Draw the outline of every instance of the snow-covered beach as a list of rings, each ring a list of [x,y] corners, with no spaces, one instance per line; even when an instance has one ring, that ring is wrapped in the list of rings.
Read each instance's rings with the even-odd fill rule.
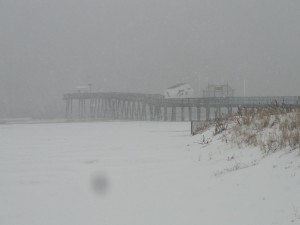
[[[239,149],[223,142],[220,136],[213,136],[209,130],[204,134],[206,139],[212,140],[209,144],[203,143],[203,135],[190,136],[190,122],[99,122],[87,123],[9,124],[0,126],[0,224],[7,225],[51,225],[55,224],[72,225],[93,224],[114,225],[177,225],[220,224],[224,225],[259,224],[300,224],[300,162],[299,149],[291,152],[281,150],[265,157],[258,148],[249,148]]]

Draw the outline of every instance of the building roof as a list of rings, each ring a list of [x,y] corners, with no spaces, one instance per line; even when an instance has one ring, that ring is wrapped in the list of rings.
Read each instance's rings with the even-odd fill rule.
[[[186,83],[179,83],[177,84],[167,88],[168,89],[174,89],[181,86],[186,85]]]

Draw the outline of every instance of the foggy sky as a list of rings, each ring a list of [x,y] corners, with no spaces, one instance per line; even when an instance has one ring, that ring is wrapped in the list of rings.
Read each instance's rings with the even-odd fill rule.
[[[237,96],[243,95],[243,80],[246,80],[246,94],[250,96],[263,95],[300,95],[300,0],[294,0],[174,0],[13,0],[0,0],[0,116],[44,116],[59,115],[64,109],[62,98],[64,93],[74,91],[76,86],[93,83],[93,90],[131,92],[162,93],[165,88],[180,82],[190,83],[196,91],[203,90],[208,83],[229,83],[236,91]]]

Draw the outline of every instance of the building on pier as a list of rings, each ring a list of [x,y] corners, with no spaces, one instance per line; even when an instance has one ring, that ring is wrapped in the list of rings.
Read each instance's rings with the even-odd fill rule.
[[[175,85],[174,85],[166,89],[164,93],[164,97],[168,99],[169,98],[193,98],[194,96],[194,91],[192,87],[189,84],[185,83],[180,83]]]
[[[203,92],[203,97],[233,97],[234,95],[234,89],[233,89],[227,84],[220,85],[216,85],[208,84],[208,85],[204,91]]]

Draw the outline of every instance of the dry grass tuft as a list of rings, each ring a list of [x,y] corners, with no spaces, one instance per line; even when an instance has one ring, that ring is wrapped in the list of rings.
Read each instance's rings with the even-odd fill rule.
[[[231,130],[232,131],[230,141],[240,147],[247,146],[257,146],[266,153],[273,152],[277,150],[285,148],[296,149],[300,149],[300,112],[286,112],[277,110],[270,108],[272,109],[265,109],[261,111],[257,112],[252,112],[244,114],[245,115],[235,116],[235,122]]]

